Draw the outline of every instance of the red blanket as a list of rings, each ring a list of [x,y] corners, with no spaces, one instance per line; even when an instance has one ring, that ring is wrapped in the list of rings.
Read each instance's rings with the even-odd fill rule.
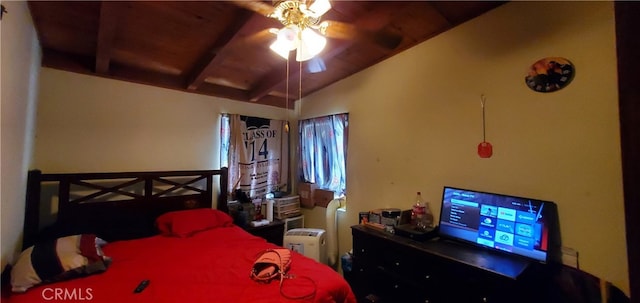
[[[303,296],[315,291],[315,296],[308,300],[289,300],[281,295],[278,280],[265,284],[255,282],[250,277],[250,270],[259,253],[265,249],[278,247],[250,234],[240,228],[234,226],[216,228],[200,232],[188,238],[157,236],[142,239],[109,243],[103,248],[106,255],[114,260],[106,272],[82,278],[34,287],[23,294],[13,294],[7,302],[15,303],[62,302],[84,302],[107,303],[121,302],[152,303],[185,302],[193,303],[204,302],[212,303],[255,302],[356,302],[355,297],[346,281],[337,273],[329,267],[292,251],[292,260],[289,273],[298,277],[285,281],[282,291],[289,296]],[[136,287],[144,278],[150,281],[148,287],[140,293],[133,293]]]

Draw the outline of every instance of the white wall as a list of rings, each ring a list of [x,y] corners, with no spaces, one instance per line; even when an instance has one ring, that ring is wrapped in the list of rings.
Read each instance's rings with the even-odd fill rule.
[[[35,166],[45,172],[91,172],[169,170],[219,169],[219,134],[221,113],[233,113],[277,119],[285,119],[288,113],[285,109],[233,101],[195,94],[62,71],[43,67],[41,74],[41,85],[35,157]]]
[[[32,146],[34,134],[34,121],[36,106],[39,67],[41,55],[36,34],[31,20],[26,1],[2,1],[8,12],[3,17],[0,23],[1,31],[1,61],[0,65],[1,73],[1,175],[0,196],[1,228],[1,265],[3,269],[7,263],[12,263],[21,248],[22,227],[24,219],[25,205],[24,206],[27,174],[32,158]]]
[[[350,123],[347,168],[348,221],[357,225],[358,212],[381,207],[409,208],[417,191],[421,191],[431,203],[432,209],[438,214],[443,186],[447,185],[554,201],[558,204],[563,245],[579,250],[581,269],[609,280],[629,294],[624,218],[619,130],[614,17],[612,2],[511,2],[306,98],[297,108],[303,118],[349,111]],[[550,56],[562,56],[572,61],[576,68],[576,76],[568,87],[553,93],[535,93],[525,85],[524,79],[528,66],[539,59]],[[495,146],[493,158],[480,159],[475,149],[482,140],[481,93],[486,96],[487,140]],[[350,229],[342,229],[340,235],[350,235]],[[341,254],[350,248],[340,247]]]

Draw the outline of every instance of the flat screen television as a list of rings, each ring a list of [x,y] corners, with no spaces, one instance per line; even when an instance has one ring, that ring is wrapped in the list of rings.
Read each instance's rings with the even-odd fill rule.
[[[439,234],[441,238],[457,240],[509,254],[544,263],[556,260],[559,250],[559,236],[557,207],[553,202],[486,192],[444,186],[439,222]]]

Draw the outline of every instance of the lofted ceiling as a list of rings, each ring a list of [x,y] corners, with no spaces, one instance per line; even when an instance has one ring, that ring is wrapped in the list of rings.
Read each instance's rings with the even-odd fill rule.
[[[269,46],[276,38],[268,29],[283,27],[279,21],[265,16],[273,7],[270,1],[29,1],[29,6],[42,49],[42,66],[58,69],[253,103],[292,108],[294,101],[360,71],[505,3],[477,1],[331,1],[332,7],[321,19],[335,21],[335,25],[330,25],[326,48],[314,59],[300,63],[295,60],[295,52],[291,52],[288,69],[287,61],[270,50]]]

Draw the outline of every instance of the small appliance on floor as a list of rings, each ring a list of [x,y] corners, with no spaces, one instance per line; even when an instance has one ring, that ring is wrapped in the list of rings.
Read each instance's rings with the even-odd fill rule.
[[[298,215],[300,216],[286,218],[282,220],[285,224],[284,232],[283,236],[285,235],[287,231],[298,228],[304,228],[304,215]]]
[[[326,232],[324,229],[306,228],[297,228],[286,231],[284,239],[284,247],[302,254],[319,262],[327,265],[327,257]]]

